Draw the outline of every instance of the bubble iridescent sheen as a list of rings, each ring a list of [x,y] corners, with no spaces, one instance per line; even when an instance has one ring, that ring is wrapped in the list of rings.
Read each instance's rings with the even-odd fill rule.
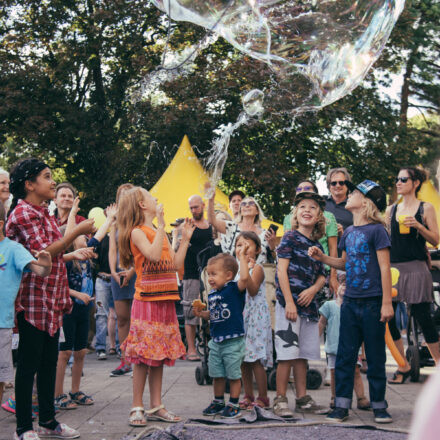
[[[174,20],[191,22],[213,32],[222,37],[244,54],[249,55],[258,62],[267,63],[276,83],[273,90],[266,94],[266,100],[278,103],[279,110],[287,111],[297,109],[318,109],[343,97],[359,85],[371,66],[378,58],[404,6],[404,0],[297,0],[293,1],[255,0],[153,0],[154,4]],[[276,101],[275,96],[280,93],[283,99]]]

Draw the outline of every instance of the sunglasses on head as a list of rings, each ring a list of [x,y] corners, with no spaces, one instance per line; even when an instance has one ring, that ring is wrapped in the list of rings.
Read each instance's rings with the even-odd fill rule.
[[[407,183],[408,180],[412,178],[408,177],[396,177],[395,182],[396,183],[400,182],[399,181],[403,183]]]
[[[308,191],[313,192],[314,192],[314,187],[310,185],[311,186],[296,187],[296,191],[297,193],[300,192],[305,191],[310,192]]]
[[[240,206],[256,206],[256,205],[254,201],[243,201],[245,202],[241,202]]]
[[[341,186],[345,186],[345,181],[334,181],[330,182],[330,184],[331,186],[335,186],[339,184]]]

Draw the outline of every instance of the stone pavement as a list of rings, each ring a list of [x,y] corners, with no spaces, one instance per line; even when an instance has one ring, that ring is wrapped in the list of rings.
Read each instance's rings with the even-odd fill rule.
[[[98,361],[94,353],[87,354],[81,389],[88,394],[92,395],[95,401],[94,406],[83,406],[71,411],[63,411],[56,416],[58,420],[80,430],[82,440],[119,440],[123,437],[133,438],[143,429],[128,427],[127,420],[132,396],[132,378],[128,376],[112,378],[109,374],[118,364],[116,357],[109,357],[104,361]],[[209,403],[212,397],[212,387],[196,385],[194,373],[198,362],[178,361],[175,367],[164,369],[163,401],[167,408],[185,418],[200,417],[201,412]],[[394,423],[383,427],[406,431],[409,427],[415,400],[422,387],[422,383],[407,383],[403,385],[387,386],[387,398]],[[11,440],[15,427],[15,416],[0,410],[0,440]],[[372,412],[352,410],[348,423],[374,425]],[[330,387],[322,385],[320,389],[309,391],[313,398],[322,405],[328,404],[330,397]],[[394,360],[388,355],[387,373],[389,377],[396,368]],[[433,367],[421,370],[423,380],[435,371]],[[70,390],[70,374],[66,373],[65,391]],[[292,409],[294,406],[294,395],[291,389],[288,396]],[[315,416],[305,415],[307,419],[323,420],[324,416]],[[312,366],[324,369],[324,360]],[[145,392],[145,406],[148,407],[148,387]],[[363,376],[367,397],[368,391],[366,376]],[[164,427],[168,424],[152,422],[150,424]],[[272,402],[275,393],[271,390],[270,397]],[[9,395],[12,390],[7,390],[5,397]]]

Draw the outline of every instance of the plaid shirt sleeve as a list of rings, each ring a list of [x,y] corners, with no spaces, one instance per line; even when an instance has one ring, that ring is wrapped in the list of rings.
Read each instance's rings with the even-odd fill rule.
[[[69,294],[66,269],[62,254],[52,257],[52,271],[47,277],[40,277],[32,272],[24,273],[16,301],[16,313],[24,312],[26,321],[40,330],[44,331],[53,336],[62,325],[63,313],[71,313],[72,303]],[[38,251],[44,249],[62,237],[55,220],[48,214],[47,210],[20,200],[17,206],[11,214],[6,225],[6,233],[9,238],[22,244],[26,249]]]

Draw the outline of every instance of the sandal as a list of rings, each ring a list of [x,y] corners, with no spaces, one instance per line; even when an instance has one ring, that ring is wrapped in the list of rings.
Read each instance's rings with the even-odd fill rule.
[[[268,397],[262,397],[258,396],[253,404],[253,406],[258,406],[259,408],[268,409],[270,408],[270,401]]]
[[[392,379],[388,380],[388,383],[391,384],[404,384],[407,378],[410,377],[411,373],[411,370],[410,370],[406,372],[402,372],[398,370],[393,374],[393,375]],[[402,378],[401,382],[397,380],[400,375]]]
[[[254,398],[254,396],[246,395],[245,394],[243,398],[239,403],[239,405],[240,409],[245,410],[249,410],[253,408]]]
[[[55,402],[54,402],[57,407],[62,410],[72,410],[77,408],[77,404],[70,399],[68,397],[66,394],[62,394],[54,398]]]
[[[183,420],[180,417],[169,411],[165,409],[163,404],[159,406],[146,411],[145,410],[145,414],[147,414],[147,420],[156,421],[160,421],[170,423],[177,423]],[[159,411],[163,409],[164,409],[164,415],[159,415]]]
[[[71,400],[77,404],[87,406],[92,405],[94,404],[94,400],[92,398],[81,391],[77,391],[79,392],[73,393],[69,392],[69,393]]]
[[[108,352],[108,355],[116,355],[117,353],[117,352],[116,348],[110,348]]]
[[[201,361],[200,357],[196,354],[191,354],[187,356],[187,360],[193,362],[197,362]]]
[[[143,427],[147,426],[147,422],[145,418],[145,411],[143,407],[134,407],[130,410],[128,422],[130,426],[135,427]]]

